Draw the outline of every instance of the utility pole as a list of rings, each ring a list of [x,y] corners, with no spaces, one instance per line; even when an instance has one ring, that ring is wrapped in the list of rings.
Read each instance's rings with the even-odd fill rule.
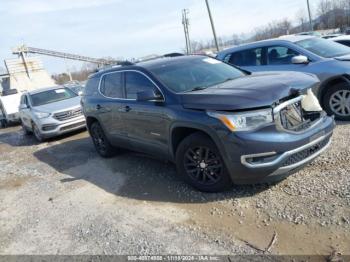
[[[310,7],[309,0],[307,0],[308,13],[309,17],[310,29],[310,31],[313,31],[313,25],[311,11]]]
[[[184,31],[186,43],[186,52],[187,54],[191,54],[191,44],[189,34],[189,20],[187,16],[189,12],[189,10],[187,9],[183,9],[182,12],[182,23],[184,27]]]
[[[216,32],[213,20],[211,13],[210,7],[208,1],[209,0],[205,0],[208,12],[211,25],[213,33],[215,45],[218,52],[220,51],[219,48],[218,42],[217,39]]]

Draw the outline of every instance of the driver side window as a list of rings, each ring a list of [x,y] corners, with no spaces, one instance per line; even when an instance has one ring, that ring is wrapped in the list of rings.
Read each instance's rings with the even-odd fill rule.
[[[127,72],[125,73],[126,93],[126,98],[129,99],[136,99],[137,97],[137,93],[140,92],[155,89],[155,86],[147,77],[140,73],[136,72]]]
[[[279,65],[292,64],[292,58],[295,56],[301,55],[299,53],[294,50],[287,47],[281,46],[272,46],[274,47],[269,47],[267,50],[267,64],[270,65]]]

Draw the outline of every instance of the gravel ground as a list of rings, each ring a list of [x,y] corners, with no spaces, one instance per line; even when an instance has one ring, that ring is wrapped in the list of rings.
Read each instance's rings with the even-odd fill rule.
[[[216,194],[206,194],[195,191],[181,181],[177,176],[173,165],[140,154],[125,152],[112,159],[102,159],[96,154],[86,131],[39,144],[32,138],[24,135],[18,126],[0,130],[0,254],[209,254],[313,254],[328,255],[335,251],[350,255],[350,123],[340,123],[336,129],[331,148],[306,168],[276,185],[239,186],[226,193]]]

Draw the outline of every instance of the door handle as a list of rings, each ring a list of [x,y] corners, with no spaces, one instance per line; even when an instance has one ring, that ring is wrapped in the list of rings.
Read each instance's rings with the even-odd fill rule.
[[[102,106],[98,104],[96,106],[97,111],[98,110],[102,109]]]
[[[125,106],[121,107],[117,110],[120,112],[127,112],[131,111],[131,107],[129,106]]]

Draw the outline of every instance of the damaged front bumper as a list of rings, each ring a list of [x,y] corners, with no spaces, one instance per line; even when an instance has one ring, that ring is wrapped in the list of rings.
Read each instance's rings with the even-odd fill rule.
[[[274,123],[261,129],[249,132],[233,132],[221,137],[227,156],[225,161],[233,181],[237,184],[248,184],[265,182],[279,180],[297,171],[312,161],[330,146],[333,130],[335,126],[334,118],[326,115],[323,111],[317,112],[306,112],[302,104],[304,100],[309,95],[303,95],[283,102],[273,109],[274,119]],[[317,100],[307,104],[308,108],[318,109],[318,102]],[[310,113],[314,113],[317,117],[314,119],[305,119]]]

